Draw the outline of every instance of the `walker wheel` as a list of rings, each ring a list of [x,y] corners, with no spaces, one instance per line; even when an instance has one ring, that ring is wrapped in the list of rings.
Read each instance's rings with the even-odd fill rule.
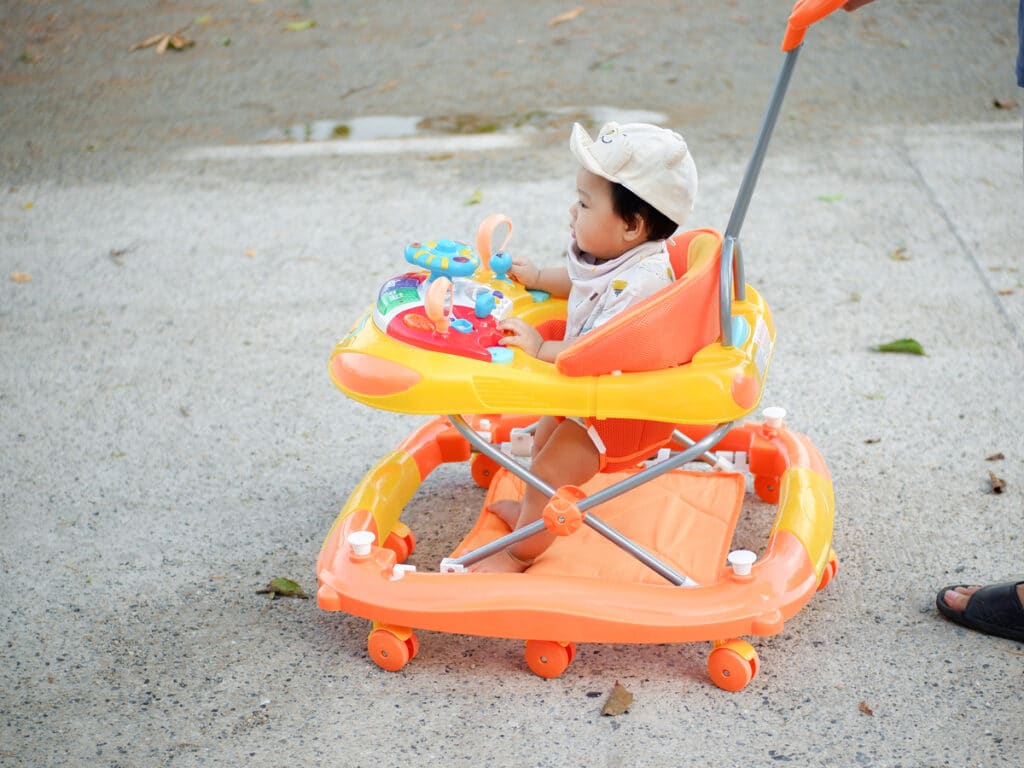
[[[780,494],[780,478],[767,476],[755,476],[754,481],[754,489],[756,494],[762,501],[773,504],[778,502]]]
[[[564,672],[575,656],[576,651],[574,643],[570,642],[565,643],[543,640],[527,640],[525,646],[525,658],[530,669],[538,676],[549,679],[558,677]]]
[[[489,488],[490,484],[499,468],[499,465],[492,459],[482,454],[476,454],[472,459],[470,463],[471,473],[473,480],[482,488]]]
[[[821,575],[817,590],[820,591],[826,587],[836,575],[838,568],[838,558],[834,550],[830,549],[829,558],[827,563]]]
[[[414,552],[416,544],[415,537],[410,529],[404,523],[396,522],[393,528],[384,541],[383,546],[391,550],[396,554],[396,563],[402,563],[406,561],[410,555]]]
[[[419,642],[415,635],[410,632],[408,638],[403,639],[387,629],[375,629],[368,636],[368,650],[371,658],[378,666],[387,671],[396,672],[401,670],[417,653],[419,649]]]
[[[725,690],[735,692],[742,690],[755,676],[759,668],[759,660],[756,650],[747,642],[737,638],[716,643],[708,658],[708,672],[715,685]]]

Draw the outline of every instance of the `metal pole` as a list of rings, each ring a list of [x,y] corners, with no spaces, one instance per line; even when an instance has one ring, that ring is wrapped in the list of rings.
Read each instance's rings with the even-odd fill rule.
[[[734,264],[736,271],[736,294],[739,301],[745,298],[745,276],[739,244],[739,236],[759,175],[768,147],[802,44],[787,52],[758,135],[754,151],[746,170],[723,237],[720,271],[720,318],[723,347],[733,346],[731,305],[733,292]]]

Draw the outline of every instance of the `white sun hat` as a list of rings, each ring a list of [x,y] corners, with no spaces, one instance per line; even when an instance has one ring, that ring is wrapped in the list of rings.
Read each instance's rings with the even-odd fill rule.
[[[607,123],[601,129],[597,139],[592,139],[580,123],[574,123],[569,147],[582,166],[590,172],[620,184],[681,226],[692,212],[698,184],[696,167],[683,137],[674,131],[645,123],[631,123],[627,124]]]

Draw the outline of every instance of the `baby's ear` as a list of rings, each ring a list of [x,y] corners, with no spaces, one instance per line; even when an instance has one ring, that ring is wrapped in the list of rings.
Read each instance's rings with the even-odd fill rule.
[[[634,215],[631,220],[624,220],[625,225],[624,234],[625,239],[629,242],[644,242],[647,238],[647,225],[645,219],[639,215]]]

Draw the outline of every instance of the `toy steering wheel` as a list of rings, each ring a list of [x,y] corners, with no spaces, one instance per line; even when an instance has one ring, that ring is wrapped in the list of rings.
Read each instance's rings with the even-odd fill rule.
[[[479,257],[465,244],[447,239],[435,240],[437,241],[413,242],[406,246],[405,257],[408,262],[416,266],[429,269],[431,281],[443,276],[448,278],[467,277],[473,274],[480,265]]]

